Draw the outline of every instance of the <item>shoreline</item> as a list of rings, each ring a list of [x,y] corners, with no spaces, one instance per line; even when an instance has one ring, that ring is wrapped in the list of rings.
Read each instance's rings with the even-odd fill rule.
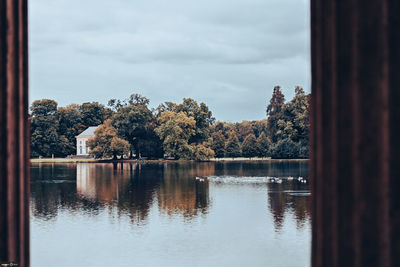
[[[166,163],[171,162],[175,163],[178,162],[276,162],[285,161],[285,162],[289,161],[298,162],[309,161],[309,159],[282,159],[260,158],[247,158],[239,157],[237,158],[215,158],[208,160],[204,161],[186,160],[171,160],[161,159],[147,160],[125,159],[120,160],[106,159],[101,159],[79,158],[44,158],[40,159],[36,158],[30,159],[30,163],[122,163],[128,162],[143,163]]]

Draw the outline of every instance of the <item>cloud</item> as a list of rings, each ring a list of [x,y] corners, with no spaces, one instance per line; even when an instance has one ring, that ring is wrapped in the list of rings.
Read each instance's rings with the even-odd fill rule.
[[[192,96],[209,104],[217,119],[233,121],[264,118],[265,103],[270,98],[274,84],[280,84],[287,89],[289,99],[295,85],[299,84],[308,89],[310,77],[309,56],[309,3],[303,0],[205,0],[201,1],[175,0],[149,0],[145,1],[119,0],[110,1],[100,0],[30,0],[31,99],[54,97],[61,105],[92,100],[106,103],[108,99],[118,97],[124,98],[134,91],[144,94],[150,98],[154,106],[163,101],[180,101],[183,97]]]

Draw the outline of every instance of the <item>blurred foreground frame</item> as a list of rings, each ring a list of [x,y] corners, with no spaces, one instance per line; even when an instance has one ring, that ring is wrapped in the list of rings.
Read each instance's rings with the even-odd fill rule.
[[[400,0],[371,0],[365,1],[347,0],[335,1],[311,0],[312,107],[311,130],[312,226],[312,266],[337,267],[391,267],[400,266],[400,186],[400,157],[399,152],[400,130],[400,24]]]
[[[14,262],[23,267],[29,266],[29,194],[30,183],[29,144],[28,95],[28,61],[27,18],[27,0],[0,0],[0,263]]]
[[[400,189],[400,157],[399,153],[400,131],[400,76],[400,30],[399,26],[400,3],[396,0],[347,0],[337,1],[311,0],[312,107],[311,122],[311,164],[313,219],[312,240],[312,267],[329,267],[400,266],[400,194],[396,190]],[[27,0],[0,0],[0,262],[16,262],[22,267],[29,267],[29,154],[28,77]]]

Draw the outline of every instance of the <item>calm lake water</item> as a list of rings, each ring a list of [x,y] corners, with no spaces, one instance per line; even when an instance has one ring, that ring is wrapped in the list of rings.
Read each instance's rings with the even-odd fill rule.
[[[308,162],[290,162],[174,163],[161,164],[137,164],[133,163],[103,164],[32,164],[31,207],[31,253],[32,267],[56,267],[86,266],[92,267],[189,266],[259,266],[310,267],[311,228],[309,184],[298,181],[298,177],[308,178]],[[282,183],[273,183],[271,177],[282,177]],[[204,182],[195,177],[206,178]]]

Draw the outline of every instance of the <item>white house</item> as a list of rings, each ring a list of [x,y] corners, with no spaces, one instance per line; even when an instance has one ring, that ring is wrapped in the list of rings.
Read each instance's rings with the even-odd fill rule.
[[[76,140],[77,156],[88,156],[89,154],[90,149],[87,144],[88,140],[94,137],[95,135],[95,130],[100,126],[91,126],[93,127],[88,127],[87,129],[77,136],[76,135]]]

